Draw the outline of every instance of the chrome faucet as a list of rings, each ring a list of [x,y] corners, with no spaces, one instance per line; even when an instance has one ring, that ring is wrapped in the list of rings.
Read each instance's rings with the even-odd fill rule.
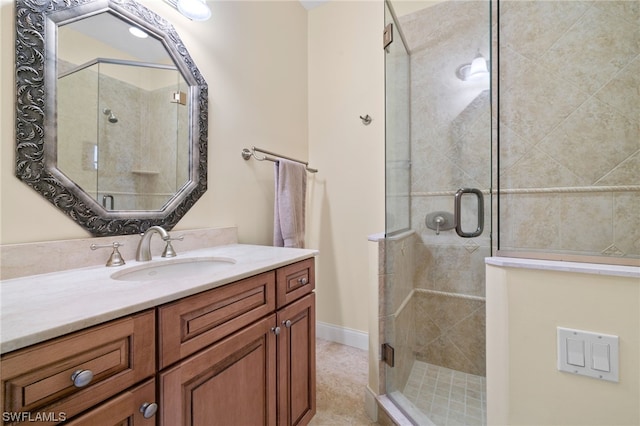
[[[151,226],[143,233],[137,249],[136,256],[136,261],[150,261],[152,257],[150,249],[150,244],[151,238],[154,233],[158,233],[162,237],[163,241],[169,241],[171,238],[169,233],[163,228],[159,226]]]

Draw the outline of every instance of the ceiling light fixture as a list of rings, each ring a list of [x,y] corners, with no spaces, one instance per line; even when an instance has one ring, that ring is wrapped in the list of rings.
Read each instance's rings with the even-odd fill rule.
[[[211,11],[205,0],[166,0],[164,1],[177,9],[182,15],[194,21],[203,21],[208,20],[211,16]]]
[[[478,50],[477,54],[471,63],[463,64],[456,70],[456,74],[458,78],[464,81],[477,81],[485,79],[489,77],[488,62],[484,57]]]

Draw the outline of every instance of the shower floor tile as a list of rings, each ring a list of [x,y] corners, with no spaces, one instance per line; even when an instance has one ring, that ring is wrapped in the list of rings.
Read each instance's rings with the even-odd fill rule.
[[[418,361],[414,361],[413,367],[403,393],[405,397],[419,409],[437,426],[463,425],[486,426],[486,381],[485,377],[473,375]]]

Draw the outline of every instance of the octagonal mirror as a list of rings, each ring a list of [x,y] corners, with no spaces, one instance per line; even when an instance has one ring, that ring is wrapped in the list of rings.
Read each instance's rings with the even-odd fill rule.
[[[17,145],[16,175],[95,236],[138,233],[155,224],[170,230],[207,189],[207,86],[173,27],[161,17],[131,0],[91,0],[68,2],[33,0],[19,0],[16,5]]]

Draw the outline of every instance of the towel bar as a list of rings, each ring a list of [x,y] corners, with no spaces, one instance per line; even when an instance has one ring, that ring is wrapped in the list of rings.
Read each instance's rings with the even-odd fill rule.
[[[282,155],[278,154],[253,146],[251,149],[245,148],[243,149],[241,154],[243,159],[248,160],[252,157],[259,161],[267,160],[268,161],[277,162],[278,158],[290,160],[305,165],[307,171],[312,173],[316,173],[319,171],[316,169],[308,167],[308,162],[303,161]],[[267,154],[260,157],[256,156],[256,152]],[[267,156],[271,155],[277,158]]]

